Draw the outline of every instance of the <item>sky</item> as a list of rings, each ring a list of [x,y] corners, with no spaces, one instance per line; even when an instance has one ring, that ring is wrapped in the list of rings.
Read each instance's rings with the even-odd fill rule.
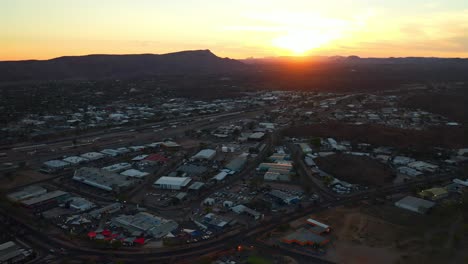
[[[165,53],[186,50],[209,49],[218,56],[240,59],[250,57],[289,56],[314,56],[355,55],[363,57],[395,57],[414,56],[437,57],[468,57],[468,0],[329,0],[325,1],[307,0],[165,0],[0,0],[0,60],[48,59],[65,55]]]

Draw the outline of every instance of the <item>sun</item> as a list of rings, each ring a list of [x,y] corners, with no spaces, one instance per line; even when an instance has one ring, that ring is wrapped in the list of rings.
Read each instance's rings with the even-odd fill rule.
[[[289,51],[296,55],[303,55],[307,52],[311,50],[319,48],[329,43],[338,37],[336,34],[328,34],[321,32],[301,31],[291,32],[273,39],[272,43],[275,47]]]

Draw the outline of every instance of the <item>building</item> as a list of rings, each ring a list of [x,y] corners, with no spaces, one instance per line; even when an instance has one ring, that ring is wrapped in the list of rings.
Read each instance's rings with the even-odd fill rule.
[[[114,203],[94,210],[88,213],[92,218],[99,219],[100,219],[102,215],[107,214],[112,214],[118,212],[122,208],[122,204],[118,203]]]
[[[81,157],[92,161],[101,159],[105,157],[105,155],[101,153],[97,152],[87,152],[89,153],[85,153],[79,156]]]
[[[289,172],[282,173],[278,172],[271,171],[267,171],[264,175],[264,180],[267,181],[281,181],[285,182],[290,181],[290,179]]]
[[[237,205],[230,208],[232,211],[238,214],[245,214],[249,216],[254,218],[256,220],[262,219],[263,218],[263,214],[245,206],[245,205],[240,204],[242,205]]]
[[[190,183],[191,179],[192,178],[184,177],[173,177],[163,176],[154,182],[155,187],[160,188],[158,189],[163,189],[180,190],[184,188]]]
[[[225,228],[233,222],[231,218],[220,216],[213,213],[209,213],[204,216],[199,218],[194,218],[194,223],[198,225],[200,228],[205,229],[212,228],[217,230],[221,230]]]
[[[426,213],[429,210],[436,204],[433,202],[418,198],[410,196],[407,196],[402,199],[396,202],[395,201],[395,206],[404,209],[414,212],[422,214]]]
[[[423,198],[429,199],[434,201],[442,199],[448,196],[448,192],[446,188],[437,187],[435,188],[431,188],[420,192],[419,195]]]
[[[318,245],[322,246],[326,245],[330,240],[329,239],[319,235],[306,228],[300,228],[294,232],[289,234],[284,237],[280,240],[284,243],[291,244],[295,244],[303,246],[311,246]]]
[[[43,163],[43,165],[41,169],[42,172],[48,173],[52,173],[61,171],[68,167],[72,166],[71,165],[70,163],[60,160],[51,160]]]
[[[45,210],[53,207],[66,200],[70,197],[68,193],[63,191],[57,190],[55,191],[51,191],[35,197],[21,201],[21,204],[26,207],[31,209],[35,209]]]
[[[205,183],[201,182],[195,182],[191,184],[188,188],[189,191],[193,191],[198,192],[205,186]]]
[[[438,166],[422,161],[414,161],[416,162],[412,162],[407,165],[409,167],[418,170],[418,171],[434,173],[438,168]]]
[[[297,204],[300,200],[301,199],[297,196],[293,196],[279,190],[271,190],[273,191],[269,192],[269,195],[277,201],[283,204],[289,205],[292,204]]]
[[[304,143],[298,143],[298,145],[299,145],[301,149],[304,154],[308,154],[313,152],[312,148],[308,145],[310,144]]]
[[[8,194],[7,197],[10,200],[14,202],[18,202],[27,199],[35,197],[41,195],[45,194],[47,191],[46,189],[40,186],[34,185],[30,186],[28,186],[19,191]]]
[[[244,154],[241,154],[229,162],[225,167],[227,169],[231,171],[238,172],[240,172],[244,167],[247,161],[248,154],[246,153],[242,153]]]
[[[105,149],[99,152],[108,156],[115,157],[121,154],[119,151],[112,149]]]
[[[165,236],[169,233],[178,228],[178,224],[172,220],[168,220],[145,212],[141,212],[134,215],[121,215],[112,219],[112,224],[119,227],[126,229],[130,234],[139,233],[156,238],[161,238]]]
[[[178,144],[174,142],[170,141],[166,141],[161,143],[161,147],[167,150],[176,150],[180,149],[181,146]]]
[[[64,158],[63,161],[71,164],[74,165],[82,164],[88,162],[89,160],[79,156],[69,156],[71,157]]]
[[[416,161],[413,159],[408,157],[402,156],[398,156],[394,157],[392,162],[394,163],[392,164],[399,165],[406,165],[410,163]]]
[[[212,179],[217,181],[220,182],[218,181],[223,181],[226,177],[228,174],[228,173],[224,171],[220,171],[219,173],[215,175]]]
[[[126,188],[131,186],[135,183],[132,179],[126,176],[111,172],[106,170],[95,168],[83,167],[76,170],[72,179],[79,182],[107,191],[120,191],[120,189]]]
[[[80,197],[72,197],[69,201],[70,208],[80,211],[86,211],[95,207],[95,204],[84,198]]]
[[[216,155],[216,150],[210,149],[204,149],[200,151],[195,155],[191,157],[193,158],[191,159],[208,160],[212,160]]]
[[[184,164],[177,168],[177,172],[181,172],[186,174],[187,176],[191,177],[195,177],[200,175],[206,172],[207,170],[207,168],[206,167],[192,164]]]
[[[112,164],[114,165],[107,166],[102,168],[102,169],[107,171],[114,172],[118,173],[123,171],[126,170],[130,169],[132,167],[130,163],[123,162],[125,163]]]
[[[310,218],[306,221],[309,226],[309,228],[308,229],[317,234],[320,234],[329,233],[331,230],[330,226],[327,225],[315,220],[311,218]]]
[[[0,263],[25,263],[34,258],[34,254],[32,250],[30,249],[26,249],[21,247],[14,242],[13,241],[10,241],[0,244]]]
[[[135,169],[130,169],[122,172],[119,174],[133,178],[143,178],[148,175],[149,175],[149,173],[140,171]]]
[[[406,166],[402,166],[397,168],[398,173],[408,176],[412,177],[416,177],[422,175],[423,173],[415,169]]]
[[[249,135],[248,139],[251,140],[256,141],[260,141],[264,139],[265,135],[265,133],[261,132],[256,132]]]

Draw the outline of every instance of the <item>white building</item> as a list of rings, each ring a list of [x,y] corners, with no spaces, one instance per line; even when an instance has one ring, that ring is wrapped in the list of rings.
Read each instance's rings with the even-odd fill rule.
[[[80,156],[89,160],[98,160],[104,158],[105,156],[104,154],[96,152],[87,152],[89,153],[85,153],[81,155]]]
[[[396,202],[395,201],[395,206],[404,209],[414,212],[422,214],[426,213],[427,211],[435,205],[435,203],[430,201],[418,198],[411,196],[407,196],[402,199]]]
[[[149,175],[149,173],[140,171],[135,169],[128,169],[130,170],[126,170],[119,174],[126,176],[136,178],[142,178],[148,175]]]
[[[212,149],[204,149],[200,151],[197,154],[192,157],[192,159],[199,159],[210,160],[214,158],[216,154],[216,151]]]
[[[75,165],[87,162],[89,161],[88,159],[78,156],[69,156],[71,157],[64,158],[63,161],[64,161],[71,164]]]
[[[155,187],[162,189],[166,189],[179,190],[185,187],[190,183],[191,179],[192,178],[184,177],[174,177],[164,176],[155,181],[154,183]]]

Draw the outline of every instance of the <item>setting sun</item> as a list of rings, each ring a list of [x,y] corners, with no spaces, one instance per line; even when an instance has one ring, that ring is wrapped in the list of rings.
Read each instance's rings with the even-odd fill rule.
[[[275,38],[272,42],[273,46],[278,48],[287,50],[297,55],[302,55],[311,50],[319,48],[325,45],[338,38],[338,34],[326,34],[314,32],[304,31],[302,32],[295,32]]]

